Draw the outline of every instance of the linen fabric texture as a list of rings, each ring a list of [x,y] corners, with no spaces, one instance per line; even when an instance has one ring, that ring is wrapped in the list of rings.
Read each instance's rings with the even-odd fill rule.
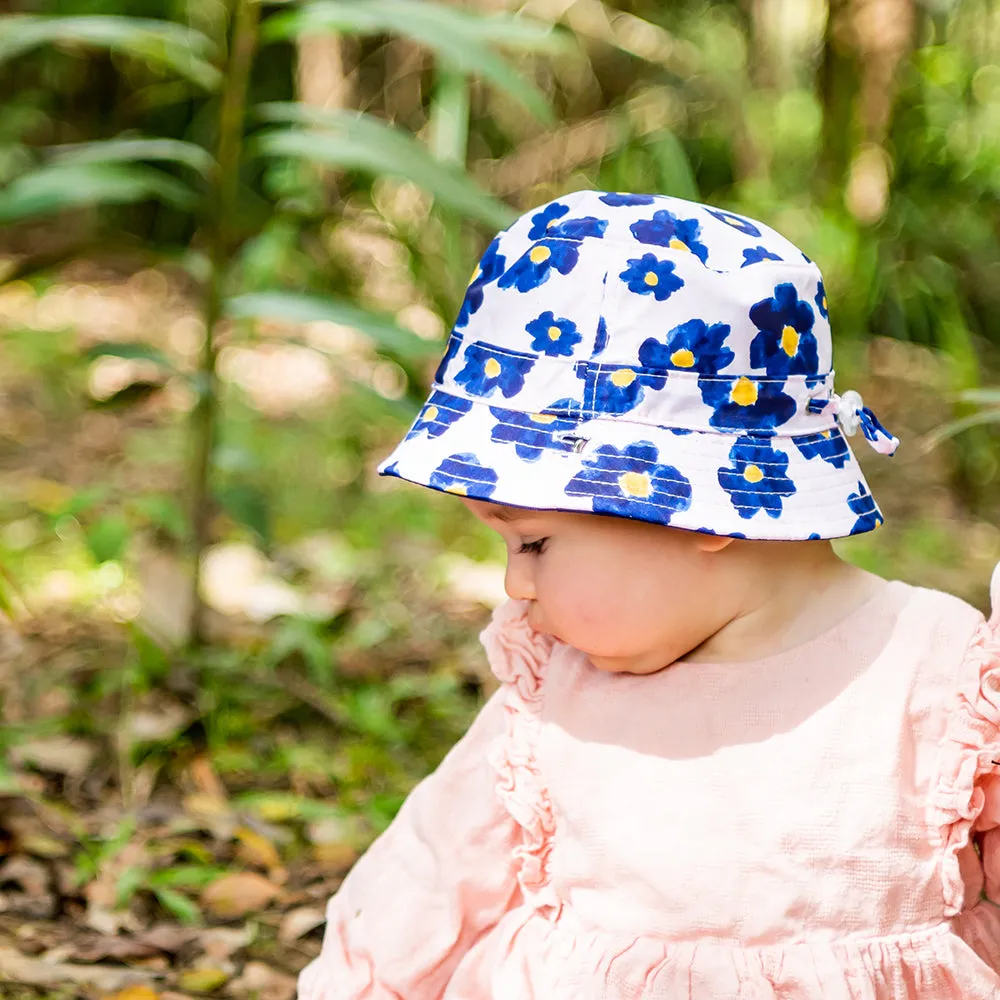
[[[759,539],[833,538],[873,530],[883,519],[838,420],[843,398],[835,393],[826,293],[819,268],[787,239],[760,222],[668,196],[584,191],[564,196],[526,214],[492,241],[471,280],[428,399],[405,438],[378,471],[438,490],[513,506],[610,514],[706,532]],[[865,407],[848,417],[878,450],[890,453],[898,443]]]
[[[1000,996],[1000,907],[1000,858],[1000,612],[987,623],[978,611],[952,596],[895,582],[838,626],[794,650],[749,663],[679,663],[644,677],[599,672],[578,651],[528,628],[525,602],[502,605],[481,638],[501,686],[439,768],[415,789],[390,827],[361,859],[330,902],[322,953],[300,976],[300,1000],[988,1000]],[[1000,573],[993,587],[994,609],[1000,609]]]

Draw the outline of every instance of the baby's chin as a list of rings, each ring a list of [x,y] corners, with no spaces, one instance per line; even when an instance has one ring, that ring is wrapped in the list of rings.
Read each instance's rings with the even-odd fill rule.
[[[597,670],[607,673],[620,674],[645,675],[655,673],[667,666],[660,657],[648,655],[644,656],[605,656],[584,652],[588,660]]]

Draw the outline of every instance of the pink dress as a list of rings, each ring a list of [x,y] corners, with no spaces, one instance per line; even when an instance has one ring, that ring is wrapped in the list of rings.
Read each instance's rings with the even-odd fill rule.
[[[504,683],[441,765],[412,792],[393,824],[358,862],[330,903],[322,952],[299,979],[300,1000],[894,1000],[984,1000],[1000,998],[1000,909],[984,897],[1000,898],[1000,612],[987,624],[977,610],[951,596],[894,582],[839,626],[790,652],[735,665],[678,662],[649,676],[599,673],[579,651],[530,630],[519,602],[500,607],[482,637],[493,670]]]

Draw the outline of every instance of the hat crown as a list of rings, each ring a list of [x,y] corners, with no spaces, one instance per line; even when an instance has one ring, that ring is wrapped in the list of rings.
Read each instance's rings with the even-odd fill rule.
[[[510,399],[517,410],[563,412],[579,416],[621,416],[666,426],[773,433],[779,425],[803,433],[831,425],[817,416],[832,394],[832,349],[822,278],[818,268],[794,244],[760,222],[673,197],[582,191],[552,201],[522,216],[493,240],[473,274],[436,381],[461,395]]]

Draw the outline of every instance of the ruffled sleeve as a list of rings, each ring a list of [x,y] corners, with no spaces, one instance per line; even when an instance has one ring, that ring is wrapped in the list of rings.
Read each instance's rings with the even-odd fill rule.
[[[959,694],[947,728],[944,745],[945,766],[942,772],[935,797],[935,804],[942,822],[943,862],[942,876],[947,916],[954,916],[974,901],[965,899],[969,890],[985,883],[986,894],[993,901],[1000,902],[1000,569],[999,565],[993,575],[991,590],[993,612],[989,621],[983,621],[976,630],[962,665],[962,679]],[[969,862],[975,860],[967,850],[973,841],[979,845],[981,873],[969,872]]]
[[[437,769],[413,790],[390,826],[356,864],[328,905],[326,930],[320,955],[302,972],[298,986],[301,1000],[438,1000],[463,955],[503,916],[519,894],[512,853],[521,840],[519,827],[497,799],[495,774],[487,758],[487,750],[506,729],[505,690],[496,691],[461,741],[456,744]]]

